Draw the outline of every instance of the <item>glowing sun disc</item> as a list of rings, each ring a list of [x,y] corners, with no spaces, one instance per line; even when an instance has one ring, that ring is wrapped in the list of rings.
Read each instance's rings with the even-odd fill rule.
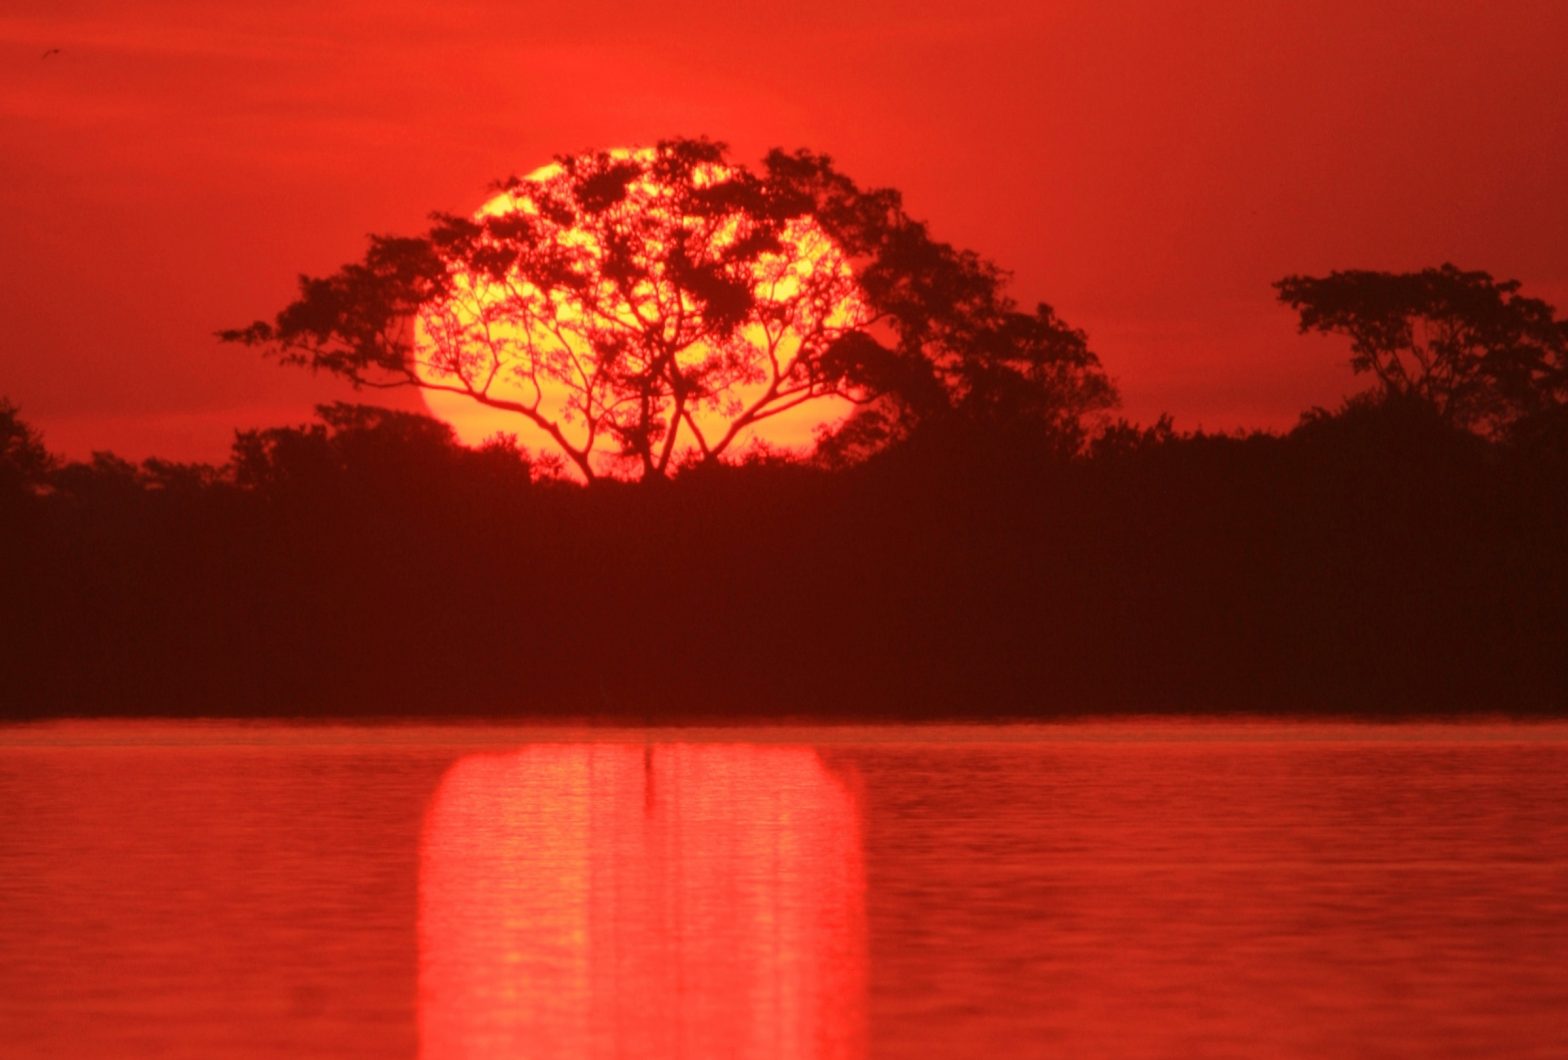
[[[494,320],[497,304],[507,297],[500,285],[454,270],[452,295],[443,303],[423,310],[416,321],[415,371],[426,384],[450,385],[465,368],[447,368],[429,353],[445,344],[460,350],[481,320],[490,350],[499,342],[528,351],[547,341],[583,357],[591,353],[565,338],[546,336],[533,324]],[[790,220],[781,237],[785,252],[760,258],[754,295],[759,303],[790,298],[814,275],[842,279],[848,292],[818,318],[831,327],[847,327],[862,318],[864,311],[848,260],[821,227],[808,217]],[[742,428],[724,454],[730,458],[763,447],[773,451],[802,452],[811,449],[819,435],[839,425],[856,407],[842,396],[817,396]],[[516,412],[489,407],[466,394],[437,389],[421,389],[428,410],[451,426],[461,442],[476,445],[498,434],[510,434],[533,452],[558,455],[561,449],[545,430]],[[568,388],[539,375],[503,370],[488,379],[490,396],[533,405],[555,422],[572,445],[587,448],[589,436],[582,417],[570,414]],[[476,221],[513,215],[539,217],[535,194],[565,172],[560,163],[551,163],[489,200],[475,214]],[[643,165],[643,174],[627,183],[627,202],[635,209],[657,209],[663,191],[646,167],[657,158],[654,148],[608,151],[609,158]],[[589,453],[596,474],[620,475],[637,473],[618,454],[618,445],[608,435],[594,434]],[[578,225],[553,229],[555,244],[592,257],[599,253],[594,233]],[[709,440],[723,436],[732,420],[727,412],[707,407],[692,413],[697,428]],[[766,383],[738,381],[726,387],[721,396],[729,409],[744,406],[762,393]],[[695,433],[685,424],[677,422],[674,465],[700,454]],[[694,169],[693,188],[728,180],[733,171],[717,164]],[[775,354],[786,369],[803,340],[773,337]],[[701,341],[679,353],[677,363],[698,363],[711,352]],[[552,312],[565,315],[584,312],[554,290],[549,293]],[[761,324],[746,324],[737,334],[750,343],[765,343]],[[531,298],[547,296],[524,283]],[[721,227],[710,245],[726,237]]]

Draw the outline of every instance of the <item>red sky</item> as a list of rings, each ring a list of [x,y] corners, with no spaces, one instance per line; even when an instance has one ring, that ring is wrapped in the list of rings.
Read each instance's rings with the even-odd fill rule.
[[[399,4],[395,1],[7,0],[0,26],[0,384],[57,451],[221,460],[236,428],[301,421],[344,388],[214,342],[211,332],[271,314],[291,297],[297,272],[325,272],[361,254],[365,232],[417,232],[429,210],[471,211],[491,181],[581,149],[700,134],[730,142],[739,161],[755,161],[771,145],[825,150],[862,185],[894,185],[937,235],[1012,268],[1020,301],[1046,300],[1089,333],[1136,420],[1171,411],[1180,427],[1288,426],[1305,406],[1334,403],[1353,386],[1339,342],[1301,338],[1268,285],[1284,274],[1344,267],[1415,268],[1447,261],[1525,280],[1525,291],[1568,305],[1568,5],[1558,0],[1211,0],[1201,3],[999,1],[978,14],[929,0],[805,0],[767,7],[720,0],[674,0],[652,7],[595,0]]]

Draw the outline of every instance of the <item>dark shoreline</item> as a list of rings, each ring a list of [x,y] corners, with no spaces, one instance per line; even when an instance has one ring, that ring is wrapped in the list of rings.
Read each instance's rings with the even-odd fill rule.
[[[573,715],[622,722],[1046,719],[1147,713],[1220,715],[1337,716],[1373,720],[1493,714],[1536,719],[1568,715],[1568,460],[1449,435],[1350,432],[1177,438],[1072,460],[1011,446],[910,447],[838,472],[775,464],[707,471],[652,486],[538,484],[432,453],[380,453],[358,465],[294,468],[263,484],[149,482],[105,474],[0,507],[5,585],[0,607],[0,718],[165,715],[277,715],[442,717],[430,704],[455,703],[448,716],[516,719],[514,703],[574,703]]]

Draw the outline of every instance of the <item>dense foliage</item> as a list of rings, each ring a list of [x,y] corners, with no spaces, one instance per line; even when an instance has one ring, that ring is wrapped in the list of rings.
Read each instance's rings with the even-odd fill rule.
[[[1568,712],[1568,393],[1563,363],[1564,323],[1512,283],[1454,269],[1287,278],[1277,286],[1307,328],[1348,335],[1355,367],[1378,382],[1334,411],[1312,410],[1289,435],[1179,435],[1169,421],[1086,430],[1110,393],[1084,340],[1043,308],[1025,315],[999,296],[1000,274],[980,260],[929,240],[888,191],[862,193],[818,157],[773,155],[760,185],[786,218],[809,212],[862,267],[857,279],[883,330],[836,337],[813,370],[866,387],[866,410],[809,464],[768,458],[653,468],[659,485],[563,482],[559,465],[505,442],[464,449],[444,424],[416,415],[351,405],[324,406],[317,424],[240,432],[226,465],[132,464],[108,454],[62,465],[8,403],[0,402],[1,686],[10,716],[119,713],[585,717],[647,722],[801,716],[819,719],[1053,717],[1098,712],[1314,712],[1372,717],[1489,712],[1544,716]],[[325,295],[368,274],[347,270],[249,337],[289,346],[316,328],[340,344],[361,294]],[[364,370],[373,351],[348,344],[309,353]]]
[[[628,469],[643,478],[668,476],[685,460],[718,463],[751,426],[808,402],[837,396],[863,408],[830,447],[842,460],[869,452],[930,422],[1026,423],[1066,451],[1080,447],[1096,418],[1115,404],[1115,392],[1083,336],[1043,305],[1026,312],[1004,293],[1006,274],[978,257],[933,239],[890,189],[861,190],[823,155],[774,151],[756,174],[727,160],[723,146],[704,140],[670,140],[648,149],[567,156],[526,180],[512,179],[476,218],[440,216],[423,237],[374,237],[364,258],[325,278],[302,277],[299,297],[270,320],[220,333],[227,340],[257,345],[280,358],[371,386],[412,386],[453,393],[533,425],[584,479]]]
[[[1425,405],[1443,422],[1491,436],[1539,437],[1564,431],[1568,408],[1568,321],[1558,320],[1552,305],[1521,294],[1518,280],[1497,281],[1485,271],[1469,271],[1447,264],[1414,272],[1336,271],[1325,277],[1290,276],[1275,284],[1281,300],[1299,312],[1301,331],[1341,334],[1351,339],[1351,367],[1358,373],[1370,373],[1377,383],[1373,396],[1377,401]]]
[[[1418,408],[1374,405],[1313,419],[1288,436],[1216,437],[1123,427],[1104,435],[1091,455],[1066,461],[1048,440],[947,435],[940,444],[918,438],[843,471],[764,462],[688,471],[660,489],[613,482],[584,487],[544,479],[517,450],[455,447],[443,426],[421,418],[335,405],[314,425],[242,433],[228,466],[132,465],[107,456],[45,472],[42,486],[6,503],[0,680],[7,714],[471,714],[663,720],[801,715],[819,718],[1057,716],[1097,711],[1305,711],[1375,715],[1461,711],[1561,713],[1568,701],[1568,466],[1565,453],[1479,439]]]

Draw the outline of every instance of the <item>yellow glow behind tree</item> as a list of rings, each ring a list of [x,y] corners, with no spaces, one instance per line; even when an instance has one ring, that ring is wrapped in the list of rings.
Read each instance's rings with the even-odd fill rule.
[[[648,476],[757,443],[794,449],[810,442],[812,430],[842,420],[856,396],[814,371],[821,353],[868,317],[851,265],[814,219],[773,210],[763,187],[743,171],[681,146],[605,152],[562,160],[512,182],[477,212],[473,236],[455,246],[446,297],[426,303],[417,316],[413,363],[430,408],[472,442],[498,431],[518,432],[524,444],[560,448],[583,473]]]

